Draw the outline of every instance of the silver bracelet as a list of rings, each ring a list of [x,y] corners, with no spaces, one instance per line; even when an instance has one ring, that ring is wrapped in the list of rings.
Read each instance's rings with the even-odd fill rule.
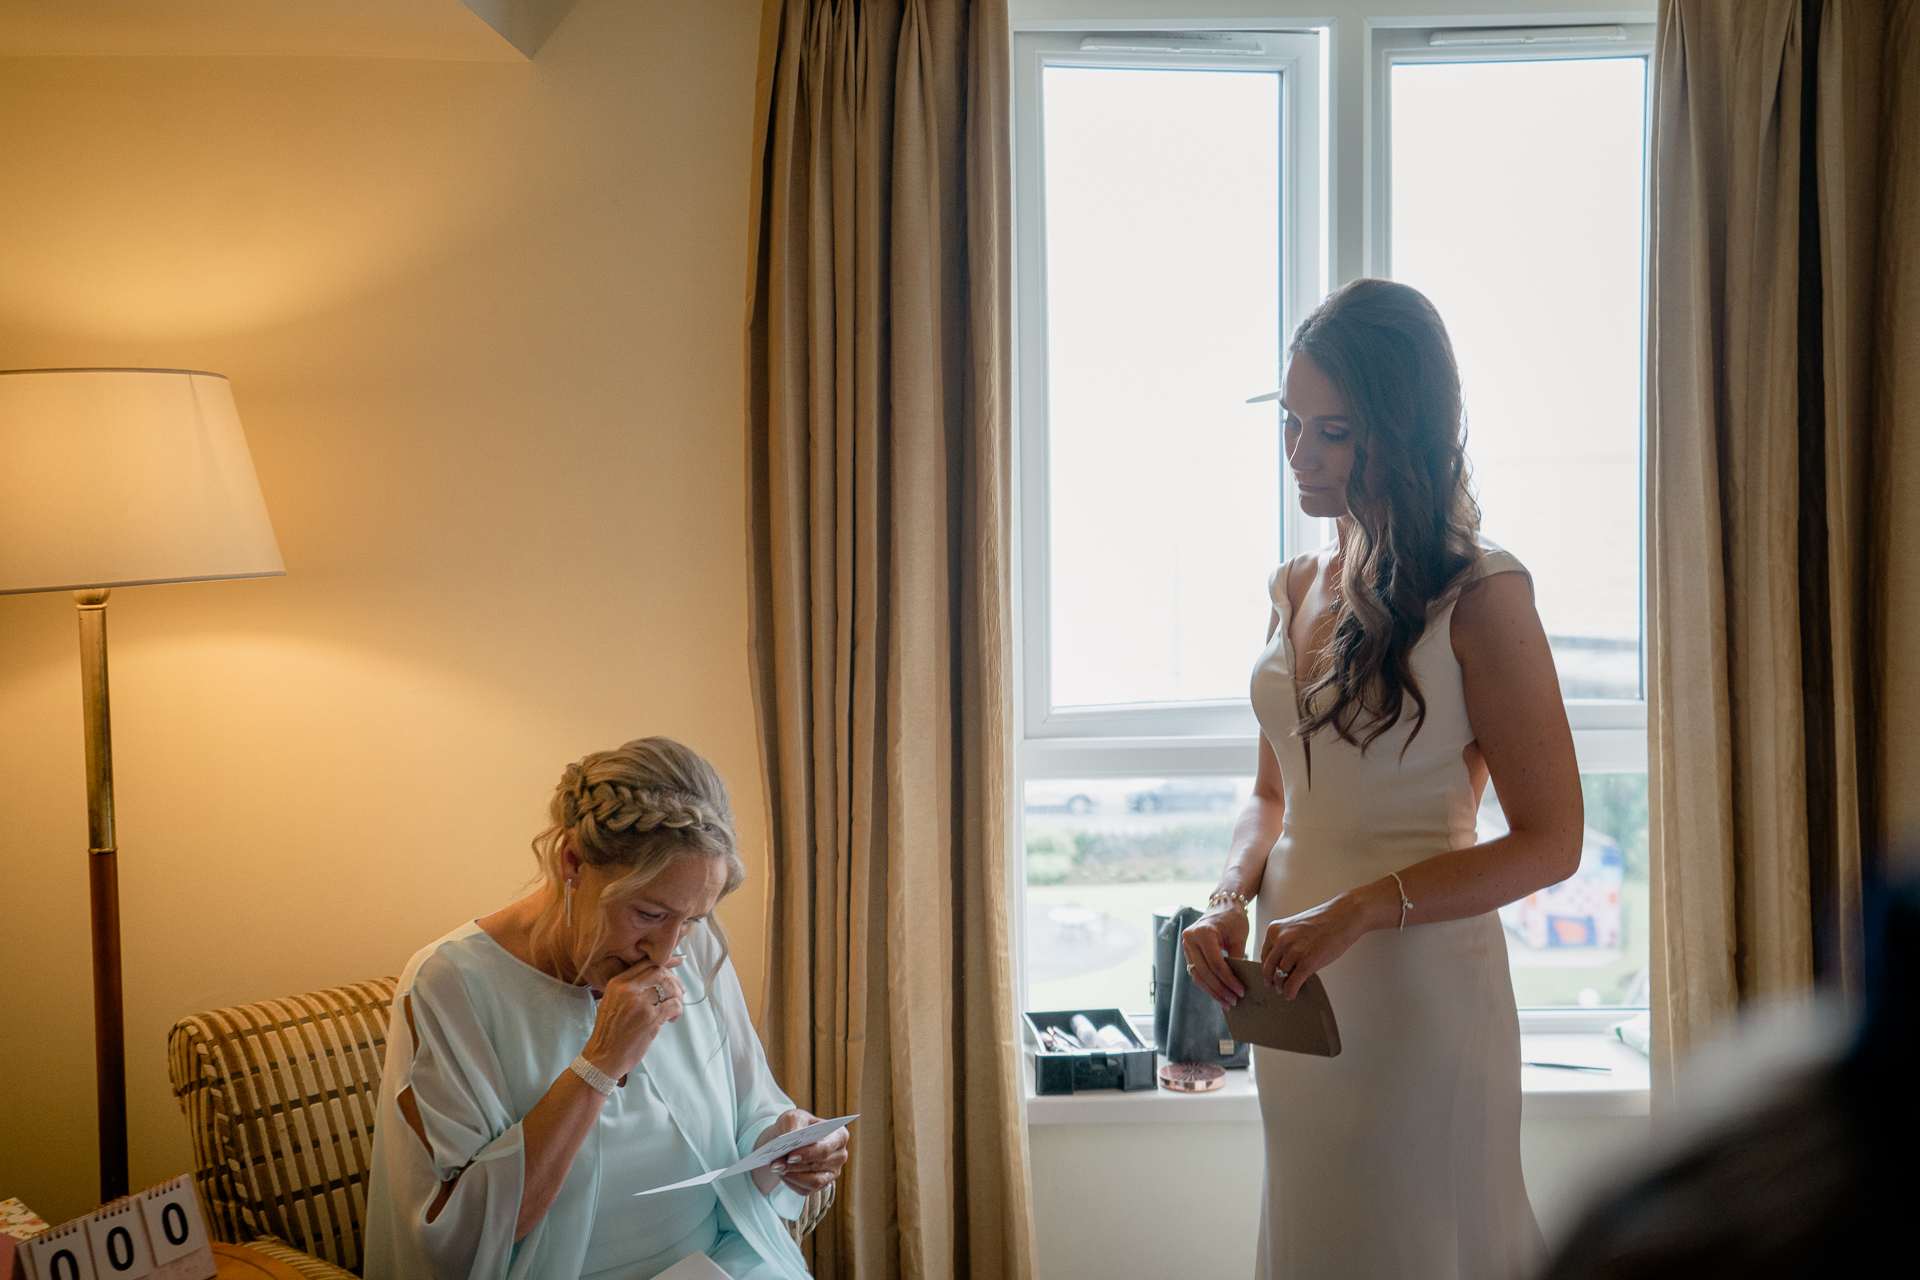
[[[609,1096],[616,1085],[616,1080],[598,1069],[581,1055],[577,1055],[570,1065],[570,1069],[581,1079],[604,1097]]]
[[[1392,871],[1388,873],[1394,880],[1398,890],[1400,901],[1400,917],[1398,929],[1404,930],[1406,916],[1412,905],[1405,894],[1404,886],[1398,873]]]

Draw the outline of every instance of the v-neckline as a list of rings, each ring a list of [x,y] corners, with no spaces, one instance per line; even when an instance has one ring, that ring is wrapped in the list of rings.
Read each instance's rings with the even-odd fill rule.
[[[1282,569],[1282,592],[1286,608],[1281,624],[1290,681],[1295,693],[1296,723],[1305,716],[1299,697],[1300,681],[1300,663],[1299,652],[1293,640],[1291,629],[1293,617],[1297,610],[1291,595],[1291,574],[1293,566],[1301,557],[1297,556],[1285,563]],[[1318,582],[1319,574],[1316,567],[1313,581]],[[1310,582],[1309,591],[1313,588]]]
[[[1300,733],[1300,726],[1307,716],[1301,695],[1298,654],[1293,641],[1291,629],[1293,615],[1296,611],[1291,595],[1291,573],[1297,556],[1282,566],[1281,596],[1285,607],[1280,622],[1284,652],[1286,656],[1294,720],[1292,736],[1301,744],[1305,773],[1305,783],[1309,790],[1312,785],[1312,755],[1310,738]]]
[[[1290,580],[1292,560],[1282,567],[1282,599],[1284,603],[1284,611],[1280,621],[1280,630],[1291,683],[1298,689],[1297,656],[1291,633],[1292,616],[1295,611],[1291,598]]]

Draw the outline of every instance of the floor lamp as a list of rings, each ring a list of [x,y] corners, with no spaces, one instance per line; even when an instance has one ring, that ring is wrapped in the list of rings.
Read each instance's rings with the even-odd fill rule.
[[[78,606],[89,819],[89,857],[101,1199],[108,1202],[129,1192],[117,864],[114,825],[105,606],[112,587],[277,575],[285,573],[227,380],[221,375],[183,370],[91,368],[0,371],[0,594],[71,590]]]

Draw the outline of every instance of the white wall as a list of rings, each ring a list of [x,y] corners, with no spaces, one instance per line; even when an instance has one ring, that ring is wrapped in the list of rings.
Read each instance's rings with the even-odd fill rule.
[[[1264,1162],[1261,1126],[1244,1123],[1036,1125],[1029,1128],[1041,1280],[1191,1280],[1192,1276],[1236,1277],[1252,1275]],[[1530,1117],[1522,1122],[1522,1159],[1529,1195],[1550,1245],[1565,1237],[1590,1192],[1645,1148],[1649,1124],[1645,1117]]]
[[[199,1010],[397,972],[417,946],[512,897],[534,868],[526,846],[564,762],[643,733],[671,733],[709,754],[732,785],[751,878],[723,910],[750,998],[760,982],[765,822],[747,667],[743,336],[759,0],[583,0],[532,63],[339,58],[0,57],[0,368],[141,364],[229,374],[289,573],[282,579],[116,590],[109,608],[134,1186],[189,1168],[186,1129],[166,1083],[165,1036],[174,1019]],[[0,596],[0,967],[10,990],[0,1045],[0,1196],[18,1196],[54,1222],[92,1207],[96,1185],[84,785],[74,609],[65,595]]]

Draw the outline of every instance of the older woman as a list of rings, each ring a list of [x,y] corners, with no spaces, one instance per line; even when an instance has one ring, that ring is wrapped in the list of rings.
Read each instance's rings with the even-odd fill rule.
[[[462,925],[413,956],[399,983],[388,1042],[366,1235],[367,1280],[411,1280],[415,1277],[551,1277],[644,1280],[699,1252],[738,1280],[788,1280],[808,1273],[780,1218],[798,1217],[805,1195],[831,1184],[847,1158],[845,1130],[749,1174],[637,1199],[633,1194],[725,1167],[766,1141],[816,1119],[793,1106],[771,1077],[713,909],[743,881],[724,784],[709,763],[675,741],[648,737],[569,765],[550,803],[550,825],[534,842],[542,880],[536,891],[493,914]]]

